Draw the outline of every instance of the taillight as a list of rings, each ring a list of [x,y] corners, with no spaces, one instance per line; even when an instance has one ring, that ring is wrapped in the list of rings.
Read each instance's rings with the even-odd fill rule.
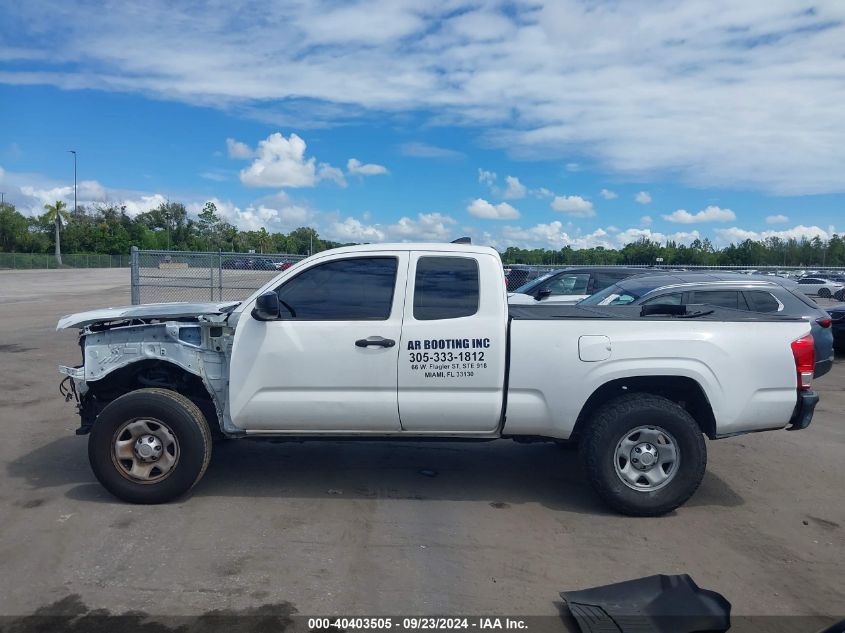
[[[815,363],[815,350],[814,339],[810,333],[790,343],[795,362],[797,377],[797,386],[799,390],[804,391],[811,389]]]
[[[832,321],[833,320],[829,317],[823,317],[816,319],[816,323],[821,327],[823,328],[827,328],[831,327]]]

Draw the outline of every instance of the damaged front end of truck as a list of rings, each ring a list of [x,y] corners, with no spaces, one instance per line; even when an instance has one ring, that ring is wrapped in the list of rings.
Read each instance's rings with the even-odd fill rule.
[[[124,394],[139,388],[155,387],[173,390],[187,397],[197,405],[205,416],[214,435],[232,436],[240,434],[230,423],[226,414],[226,388],[228,380],[228,365],[234,329],[228,318],[239,303],[161,303],[103,309],[69,315],[59,320],[57,330],[76,328],[80,329],[79,342],[82,354],[82,364],[74,367],[60,366],[59,371],[66,376],[59,387],[66,401],[75,401],[81,419],[77,434],[87,434],[101,411],[109,402]]]

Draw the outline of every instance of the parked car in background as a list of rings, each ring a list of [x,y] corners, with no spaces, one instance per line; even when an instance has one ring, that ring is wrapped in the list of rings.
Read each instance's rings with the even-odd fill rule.
[[[840,305],[827,309],[832,321],[831,328],[834,341],[834,346],[837,350],[845,352],[845,305]]]
[[[560,304],[573,304],[617,282],[632,276],[646,274],[651,271],[641,268],[609,267],[572,267],[552,271],[518,287],[507,297],[510,305],[531,304],[538,302]]]
[[[810,321],[815,347],[815,377],[820,377],[831,369],[833,361],[833,337],[831,315],[798,290],[800,284],[783,278],[757,275],[711,272],[689,272],[683,273],[635,276],[621,281],[581,301],[578,305],[591,305],[604,306],[610,305],[687,304],[703,304],[761,313],[777,313],[787,316],[800,316]]]
[[[247,260],[249,264],[249,268],[253,270],[257,270],[276,271],[277,269],[275,264],[270,258],[262,257],[257,258],[250,258]]]
[[[230,257],[223,259],[222,264],[221,263],[222,268],[227,269],[243,270],[248,268],[247,259],[239,257],[235,258]]]
[[[504,270],[506,289],[511,292],[515,289],[534,279],[544,274],[544,270],[533,266],[527,265],[515,264],[504,266]]]
[[[222,265],[223,269],[248,270],[258,270],[277,271],[276,264],[270,258],[262,257],[237,257],[235,258],[227,258],[223,260]]]
[[[821,277],[804,277],[797,281],[801,291],[805,294],[810,295],[816,295],[823,298],[830,298],[837,292],[845,288],[845,284]]]

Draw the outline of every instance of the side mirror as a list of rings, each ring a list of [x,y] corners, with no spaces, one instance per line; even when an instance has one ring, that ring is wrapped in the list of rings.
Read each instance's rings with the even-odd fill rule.
[[[260,321],[270,321],[279,319],[280,315],[280,302],[277,294],[271,291],[260,295],[256,300],[255,305],[251,313],[252,317]]]
[[[535,301],[539,301],[548,297],[551,296],[552,292],[550,288],[541,288],[535,296]]]

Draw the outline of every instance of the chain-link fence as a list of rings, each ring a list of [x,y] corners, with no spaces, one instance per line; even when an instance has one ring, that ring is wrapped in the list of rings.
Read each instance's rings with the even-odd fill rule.
[[[305,256],[290,254],[256,254],[213,252],[185,252],[140,250],[133,247],[131,253],[131,298],[133,304],[161,302],[190,301],[223,301],[244,299],[276,275]]]
[[[178,301],[220,301],[244,299],[278,273],[305,256],[289,254],[255,254],[212,252],[187,252],[140,250],[133,248],[131,254],[131,295],[133,304]],[[549,272],[568,267],[564,265],[505,264],[504,269],[508,291],[512,291]],[[777,267],[705,266],[673,266],[658,264],[651,267],[644,265],[626,266],[630,268],[656,268],[670,270],[694,270],[698,269],[772,272],[780,274],[797,271]],[[601,267],[614,268],[613,264]]]
[[[75,254],[62,254],[62,267],[77,268],[109,268],[130,267],[130,255],[88,254]],[[36,253],[0,253],[0,269],[17,269],[21,270],[40,269],[52,269],[59,268],[54,254]]]

